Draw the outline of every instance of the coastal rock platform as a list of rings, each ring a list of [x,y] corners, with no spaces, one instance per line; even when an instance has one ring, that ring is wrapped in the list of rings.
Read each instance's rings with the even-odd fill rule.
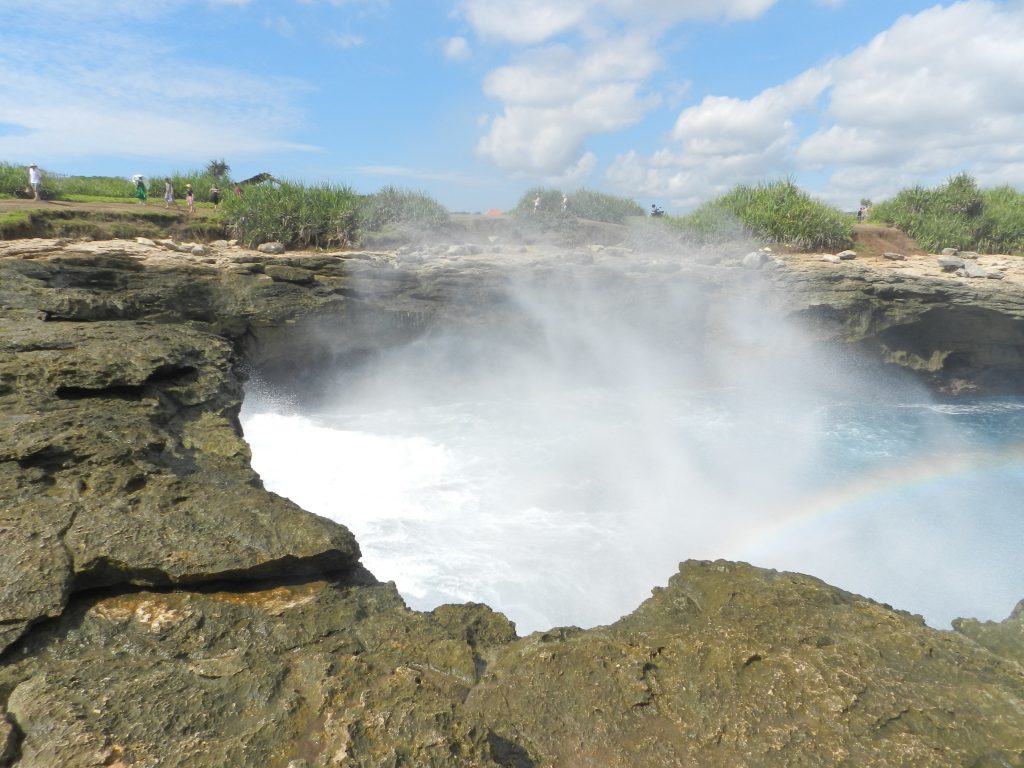
[[[780,254],[772,267],[744,269],[742,248],[731,255],[675,252],[623,239],[553,245],[505,241],[484,230],[472,241],[366,251],[264,254],[222,242],[203,251],[130,241],[19,240],[0,245],[0,767],[149,766],[311,768],[334,766],[1024,766],[1024,613],[1019,606],[999,624],[962,619],[948,632],[930,628],[919,618],[798,574],[773,572],[740,563],[687,561],[636,610],[608,627],[553,629],[519,638],[509,620],[485,605],[450,605],[427,612],[409,611],[393,584],[381,582],[360,565],[358,544],[348,530],[263,489],[237,421],[246,378],[254,372],[283,381],[362,352],[368,327],[377,345],[415,337],[441,316],[470,324],[501,308],[499,287],[514,273],[556,280],[583,272],[628,293],[627,300],[655,298],[667,281],[699,282],[706,291],[707,333],[716,339],[718,298],[755,284],[771,304],[823,344],[846,344],[941,391],[1019,391],[1024,378],[1024,298],[1017,264],[1002,256],[1003,280],[971,280],[932,267],[933,256],[908,254],[904,260],[862,256],[834,265],[813,254]]]

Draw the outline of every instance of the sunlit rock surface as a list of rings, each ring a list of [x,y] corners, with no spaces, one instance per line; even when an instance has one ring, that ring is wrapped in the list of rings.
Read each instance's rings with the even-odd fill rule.
[[[1024,301],[1011,283],[876,272],[864,267],[791,260],[766,273],[741,268],[745,247],[729,257],[671,252],[626,240],[542,246],[484,241],[482,248],[425,248],[405,260],[393,251],[265,255],[221,245],[201,256],[135,243],[0,242],[0,646],[0,766],[395,766],[399,765],[1024,766],[1024,642],[1019,609],[1003,623],[958,622],[955,633],[930,630],[919,620],[805,577],[728,563],[685,563],[664,589],[616,624],[591,630],[557,629],[519,639],[506,619],[483,606],[453,606],[417,614],[359,566],[359,548],[348,531],[261,489],[236,420],[248,366],[281,379],[367,352],[368,333],[377,345],[416,336],[440,313],[473,324],[502,311],[496,289],[512,273],[556,281],[581,270],[633,301],[656,299],[666,279],[702,284],[708,343],[715,343],[717,297],[754,279],[782,310],[807,322],[823,341],[852,342],[881,361],[917,371],[936,388],[1006,389],[1024,373]]]

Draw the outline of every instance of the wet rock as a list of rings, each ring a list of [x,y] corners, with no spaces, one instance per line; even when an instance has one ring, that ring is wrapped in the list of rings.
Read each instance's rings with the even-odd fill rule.
[[[852,250],[845,250],[835,255],[838,259],[843,260],[851,260],[856,258],[857,256],[856,252]]]
[[[760,269],[766,264],[772,260],[770,254],[763,251],[755,251],[746,254],[741,261],[741,265],[745,268],[750,269]]]
[[[862,764],[939,766],[991,764],[1018,765],[1024,727],[1017,637],[965,626],[962,633],[929,630],[919,620],[801,575],[768,571],[734,563],[690,561],[636,611],[608,627],[555,629],[519,639],[507,619],[482,605],[444,606],[430,613],[409,612],[392,586],[335,580],[227,591],[126,594],[77,600],[64,617],[37,632],[0,671],[0,690],[10,691],[6,710],[23,735],[18,746],[21,768],[124,761],[165,766],[284,765],[300,759],[314,766],[465,765],[756,766],[831,765],[838,754]]]
[[[264,266],[263,272],[270,277],[276,282],[282,282],[293,283],[301,285],[309,284],[314,281],[314,273],[307,269],[290,266],[274,264],[268,264]]]
[[[261,253],[273,255],[279,254],[283,254],[286,250],[284,245],[279,242],[270,242],[261,244],[257,247],[257,251]]]
[[[937,258],[937,262],[942,271],[947,272],[954,272],[965,267],[965,261],[955,256],[941,256]]]
[[[966,261],[962,270],[963,276],[969,278],[988,278],[990,275],[989,271],[980,266],[974,261]]]
[[[449,246],[445,251],[445,255],[451,257],[457,257],[473,255],[481,253],[481,248],[474,244],[461,244]]]
[[[894,261],[903,261],[907,258],[902,254],[894,252],[885,252],[881,255],[884,259]]]

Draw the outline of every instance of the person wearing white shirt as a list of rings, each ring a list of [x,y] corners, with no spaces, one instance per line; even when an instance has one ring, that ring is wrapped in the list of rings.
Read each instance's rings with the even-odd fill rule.
[[[40,188],[42,176],[40,169],[36,164],[33,164],[28,167],[29,184],[33,192],[34,200],[40,200]]]

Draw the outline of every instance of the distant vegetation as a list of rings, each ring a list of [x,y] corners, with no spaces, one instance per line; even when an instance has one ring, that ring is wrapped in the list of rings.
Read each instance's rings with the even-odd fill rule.
[[[177,201],[184,199],[186,183],[192,183],[198,205],[210,208],[210,188],[220,188],[222,202],[217,216],[191,228],[230,233],[249,245],[276,239],[292,247],[342,247],[358,243],[362,233],[401,230],[439,230],[450,224],[448,209],[424,193],[389,186],[372,195],[359,195],[348,187],[281,182],[264,173],[243,182],[243,195],[235,195],[228,162],[216,158],[200,169],[146,176],[152,205],[162,202],[165,177],[171,179]],[[868,222],[898,227],[932,253],[947,247],[985,252],[1024,254],[1024,195],[1007,185],[982,191],[971,176],[962,172],[933,189],[915,185],[870,208]],[[837,250],[852,246],[854,217],[814,199],[789,180],[739,186],[683,216],[664,216],[661,221],[687,238],[706,243],[745,237],[806,250]],[[647,213],[632,199],[581,189],[572,192],[537,186],[523,193],[511,215],[544,228],[570,227],[576,218],[621,225]],[[129,178],[62,175],[43,169],[43,199],[88,202],[126,202],[134,200],[134,186]],[[0,197],[23,197],[29,194],[26,166],[0,162]],[[32,230],[33,225],[22,212],[6,215],[0,235]]]
[[[221,159],[211,161],[202,169],[184,172],[178,171],[146,177],[151,205],[158,206],[162,203],[165,178],[170,178],[177,201],[184,200],[186,183],[192,183],[197,205],[210,208],[210,188],[220,189],[221,203],[216,217],[191,222],[190,230],[228,231],[249,246],[270,241],[280,241],[291,247],[341,247],[357,244],[363,231],[392,228],[439,229],[450,223],[449,213],[445,207],[425,194],[389,186],[372,195],[359,195],[346,186],[316,185],[278,181],[266,173],[242,182],[241,195],[234,194],[236,182],[231,179],[229,163]],[[44,199],[86,202],[134,202],[134,184],[128,178],[66,176],[43,170],[42,195]],[[29,195],[26,166],[0,163],[0,197],[23,197]],[[0,235],[31,230],[31,214],[17,212],[5,217]],[[73,232],[71,224],[63,223],[61,231]]]
[[[41,192],[42,199],[87,202],[126,202],[134,200],[135,185],[129,178],[102,176],[68,176],[41,169],[43,173]],[[230,168],[223,160],[210,161],[205,169],[189,171],[176,171],[145,177],[150,198],[159,201],[163,199],[165,177],[171,179],[176,199],[183,200],[185,196],[185,184],[191,183],[196,193],[196,202],[207,202],[210,188],[216,186],[224,193],[233,185],[228,175]],[[31,196],[28,186],[27,167],[5,163],[0,163],[0,197],[20,197]]]
[[[344,247],[357,242],[359,228],[360,196],[347,187],[337,187],[326,185],[310,186],[294,183],[283,182],[278,184],[261,184],[248,187],[241,196],[227,195],[221,208],[235,237],[249,246],[274,241],[298,248],[320,247]]]
[[[376,193],[363,198],[360,215],[362,226],[370,230],[382,230],[390,226],[407,226],[419,229],[439,229],[449,224],[450,218],[448,210],[442,205],[424,193],[387,186]]]
[[[234,236],[249,246],[275,240],[291,247],[344,247],[357,244],[363,230],[381,230],[390,226],[402,226],[420,229],[438,229],[448,224],[450,218],[446,208],[423,193],[387,187],[372,195],[359,195],[347,186],[311,185],[288,182],[248,186],[241,196],[227,195],[221,207]]]
[[[853,240],[853,217],[814,199],[789,180],[762,183],[755,186],[739,185],[723,196],[704,204],[691,213],[680,217],[667,217],[668,223],[689,237],[701,242],[711,242],[741,236],[749,236],[766,243],[783,245],[808,250],[837,250],[851,247]]]
[[[891,199],[875,205],[870,212],[869,221],[895,227],[913,237],[921,247],[931,252],[937,252],[946,247],[990,253],[1024,254],[1024,196],[1008,185],[982,191],[971,176],[962,173],[931,189],[918,186],[904,189]]]
[[[575,217],[616,224],[623,224],[628,218],[645,215],[643,209],[634,201],[630,199],[582,189],[570,193],[557,189],[536,187],[529,190],[523,194],[517,205],[511,212],[515,217],[534,216],[541,217],[542,221],[554,224],[561,220]],[[563,196],[566,202],[563,208]]]

